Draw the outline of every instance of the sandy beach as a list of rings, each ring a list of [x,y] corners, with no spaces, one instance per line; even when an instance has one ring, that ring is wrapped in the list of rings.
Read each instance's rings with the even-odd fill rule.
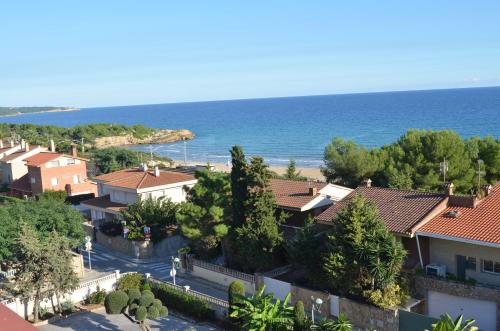
[[[319,168],[311,168],[297,167],[297,171],[300,171],[300,174],[311,179],[316,180],[324,181],[325,179],[321,172]],[[216,171],[226,172],[230,172],[231,167],[223,163],[209,163],[214,166]],[[286,172],[287,167],[273,166],[268,167],[273,171],[281,175]],[[203,162],[193,161],[187,161],[187,165],[193,166],[196,165],[207,165]],[[184,165],[184,160],[174,160],[175,166],[180,165]]]

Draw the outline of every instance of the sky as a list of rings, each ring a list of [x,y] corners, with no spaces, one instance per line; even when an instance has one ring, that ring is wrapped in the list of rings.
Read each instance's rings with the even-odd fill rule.
[[[113,1],[75,1],[0,1],[0,106],[66,106],[85,107],[284,96],[486,86],[500,86],[500,1],[441,0],[437,1],[219,1]]]

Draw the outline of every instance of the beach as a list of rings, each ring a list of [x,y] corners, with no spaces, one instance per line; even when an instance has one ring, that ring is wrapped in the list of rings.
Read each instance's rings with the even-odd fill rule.
[[[325,181],[325,177],[322,174],[319,168],[297,167],[297,171],[299,171],[300,175],[314,180]],[[215,167],[215,171],[226,172],[231,172],[231,167],[226,164],[222,163],[211,163],[209,164]],[[269,169],[281,175],[286,172],[287,167],[281,166],[270,166]],[[206,163],[201,161],[187,161],[186,165],[192,166],[199,165],[206,165]],[[175,166],[180,166],[185,165],[184,160],[173,160]]]

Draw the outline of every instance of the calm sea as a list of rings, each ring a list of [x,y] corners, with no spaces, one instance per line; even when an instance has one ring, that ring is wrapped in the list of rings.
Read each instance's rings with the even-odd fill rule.
[[[315,167],[321,164],[324,147],[335,136],[353,140],[369,147],[382,145],[394,141],[409,128],[434,129],[453,129],[464,137],[490,135],[500,138],[500,87],[461,89],[313,96],[224,101],[166,104],[82,109],[76,112],[46,113],[2,118],[5,122],[61,125],[68,126],[89,123],[119,123],[128,125],[139,124],[159,128],[184,128],[192,130],[197,137],[187,143],[188,160],[219,162],[227,162],[231,145],[242,144],[247,155],[261,155],[272,165],[286,165],[291,157],[301,166]],[[154,145],[155,152],[176,159],[183,159],[183,143]],[[149,150],[149,146],[133,147],[142,150]]]

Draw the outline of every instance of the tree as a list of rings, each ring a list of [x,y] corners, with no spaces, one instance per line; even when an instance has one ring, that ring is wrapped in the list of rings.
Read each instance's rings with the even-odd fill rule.
[[[188,192],[187,201],[181,204],[176,215],[182,234],[190,240],[195,252],[198,256],[207,258],[216,255],[219,251],[221,240],[228,234],[229,228],[229,222],[231,210],[230,205],[230,200],[231,188],[228,176],[223,173],[211,172],[207,170],[196,172],[195,176],[198,181]]]
[[[240,281],[237,280],[232,282],[231,283],[228,288],[228,299],[230,314],[232,310],[231,306],[232,307],[237,306],[240,306],[242,302],[241,298],[245,296],[245,288],[244,284]]]
[[[473,326],[475,319],[466,320],[462,325],[463,315],[458,316],[453,322],[452,318],[448,314],[444,314],[436,324],[432,324],[432,330],[435,331],[475,331],[479,329],[477,326]]]
[[[144,239],[144,227],[147,226],[151,228],[151,238],[153,242],[157,242],[166,237],[166,228],[167,226],[176,224],[176,214],[179,208],[178,204],[174,203],[169,199],[164,197],[154,198],[151,197],[146,199],[140,199],[121,212],[129,230],[128,239]]]
[[[267,166],[260,157],[253,157],[248,168],[245,182],[248,184],[246,198],[243,205],[245,219],[244,224],[234,230],[236,234],[234,248],[238,259],[238,263],[243,270],[251,271],[262,270],[271,266],[275,250],[282,242],[283,238],[278,225],[283,222],[285,215],[280,215],[277,220],[275,209],[276,204],[274,195],[269,187],[270,174]]]
[[[69,247],[67,241],[54,231],[49,236],[44,239],[40,239],[35,231],[24,222],[21,226],[21,232],[15,243],[15,252],[18,263],[14,286],[23,299],[29,300],[32,296],[34,300],[33,313],[34,321],[37,322],[39,318],[39,314],[40,302],[46,295],[55,294],[60,312],[62,309],[59,300],[59,296],[72,289],[78,284],[78,280],[73,272],[71,260],[71,254],[67,250]]]
[[[311,330],[318,331],[352,331],[353,329],[352,325],[348,319],[345,314],[341,313],[337,319],[338,320],[323,319],[321,320],[316,324],[311,327]]]
[[[271,331],[289,330],[293,327],[294,319],[294,308],[288,305],[290,294],[287,295],[282,303],[271,294],[264,294],[265,286],[262,286],[252,297],[241,297],[242,304],[231,307],[233,311],[230,315],[232,317],[240,320],[242,327],[246,330]]]
[[[247,198],[248,191],[247,190],[248,185],[247,180],[247,168],[248,166],[241,146],[236,145],[232,147],[231,154],[232,160],[231,177],[232,209],[233,224],[235,229],[236,228],[244,224],[245,218],[245,202]]]
[[[295,303],[294,308],[294,323],[293,330],[296,331],[306,331],[307,318],[305,314],[303,302],[299,300]]]
[[[306,180],[307,178],[303,176],[301,176],[301,171],[297,171],[296,166],[296,161],[293,159],[291,159],[287,168],[286,172],[284,176],[285,179],[298,180]]]

